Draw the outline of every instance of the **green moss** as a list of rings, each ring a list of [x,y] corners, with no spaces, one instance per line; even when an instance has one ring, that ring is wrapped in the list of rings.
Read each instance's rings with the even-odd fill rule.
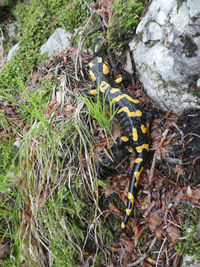
[[[1,3],[2,6],[13,6],[20,2],[22,2],[22,0],[2,0]]]
[[[53,0],[49,0],[49,7],[52,11],[54,15],[57,19],[59,23],[59,25],[69,31],[72,31],[83,24],[87,16],[88,12],[87,8],[83,4],[83,0],[67,1],[60,0],[58,1]],[[58,9],[54,2],[59,2],[60,5]]]
[[[139,18],[144,8],[143,1],[139,0],[127,0],[129,1],[123,0],[116,0],[113,5],[114,14],[108,26],[108,43],[109,47],[113,52],[117,52],[118,53],[122,52],[127,45],[130,40],[135,32],[137,26],[139,22]]]
[[[200,244],[199,229],[198,231],[199,225],[199,219],[198,221],[199,215],[200,215],[198,210],[191,208],[189,210],[187,206],[187,209],[180,211],[180,213],[183,213],[186,217],[187,215],[186,223],[183,227],[182,235],[183,239],[182,241],[178,242],[175,246],[175,248],[178,254],[189,255],[194,257],[194,259],[200,260]]]
[[[100,50],[105,49],[104,40],[103,34],[102,33],[100,29],[96,31],[93,34],[89,35],[84,43],[84,49],[90,49],[95,52],[97,51],[95,51],[98,45],[98,50]],[[88,33],[90,31],[93,29],[98,28],[100,28],[100,24],[98,20],[96,19],[94,19],[94,20],[86,30],[83,35],[82,37],[84,38]]]
[[[82,7],[83,1],[79,0],[72,1],[72,0],[64,1],[66,0],[33,0],[31,4],[20,3],[11,11],[19,23],[19,30],[22,35],[20,39],[19,38],[20,48],[15,54],[12,60],[7,63],[4,68],[1,69],[0,74],[0,83],[2,88],[17,92],[18,92],[18,80],[28,83],[29,81],[29,73],[33,70],[37,63],[42,61],[45,57],[40,55],[40,48],[51,34],[54,32],[57,27],[62,27],[71,32],[75,28],[80,26],[84,21],[87,15],[87,11],[85,7]]]
[[[81,216],[82,211],[84,210],[85,204],[77,197],[75,202],[73,198],[74,191],[69,190],[65,185],[59,187],[57,194],[53,194],[52,198],[49,199],[48,208],[43,214],[40,218],[41,222],[46,226],[44,231],[49,241],[49,248],[53,256],[54,260],[54,266],[67,266],[72,267],[81,265],[81,260],[79,246],[83,244],[84,240],[83,223]],[[75,243],[71,242],[75,239]],[[57,229],[56,231],[53,229]]]
[[[1,140],[0,145],[0,172],[2,175],[7,173],[13,161],[14,156],[13,143],[14,143],[12,139],[5,141]]]

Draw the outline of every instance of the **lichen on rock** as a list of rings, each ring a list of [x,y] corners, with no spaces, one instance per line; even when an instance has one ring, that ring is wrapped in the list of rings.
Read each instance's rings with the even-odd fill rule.
[[[137,35],[129,44],[132,51],[137,70],[141,80],[148,95],[155,101],[165,110],[171,110],[180,115],[185,109],[200,108],[200,97],[198,88],[198,82],[200,70],[200,33],[198,15],[200,12],[200,2],[196,3],[196,7],[194,11],[194,4],[189,0],[182,2],[175,0],[166,1],[162,0],[153,0],[145,16],[139,24],[136,31]]]

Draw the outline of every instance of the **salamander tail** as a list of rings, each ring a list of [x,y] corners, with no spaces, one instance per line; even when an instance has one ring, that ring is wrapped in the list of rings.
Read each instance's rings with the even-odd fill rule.
[[[131,174],[131,178],[129,186],[128,195],[128,200],[126,209],[126,213],[123,220],[121,224],[120,233],[121,234],[125,228],[129,217],[130,216],[134,206],[135,197],[139,180],[140,176],[142,172],[144,163],[145,157],[143,150],[140,154],[137,154],[137,156],[135,160],[134,167]]]

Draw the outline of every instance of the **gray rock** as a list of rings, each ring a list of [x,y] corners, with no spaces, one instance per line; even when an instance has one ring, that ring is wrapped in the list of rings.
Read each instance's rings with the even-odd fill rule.
[[[7,57],[7,61],[11,60],[15,52],[20,48],[20,44],[18,43],[14,45],[9,51]]]
[[[185,109],[196,108],[200,108],[200,93],[199,89],[200,69],[200,29],[199,25],[200,19],[200,0],[194,0],[181,1],[175,0],[153,0],[145,16],[138,25],[135,38],[129,44],[130,48],[133,52],[134,61],[141,80],[148,95],[161,106],[164,110],[171,110],[180,115]]]
[[[61,28],[57,28],[55,32],[51,35],[45,44],[43,44],[40,50],[41,54],[47,53],[49,57],[53,55],[56,52],[60,52],[69,47],[70,46],[70,42],[72,35],[72,34],[68,32]]]
[[[187,5],[189,9],[189,14],[191,18],[194,18],[199,16],[200,14],[200,1],[198,0],[188,0],[187,3]]]
[[[186,255],[183,257],[183,260],[182,267],[200,267],[200,262],[199,260],[195,260],[192,256]]]
[[[5,27],[8,34],[10,38],[12,38],[16,37],[16,32],[18,27],[18,23],[16,22],[8,24],[5,26]]]

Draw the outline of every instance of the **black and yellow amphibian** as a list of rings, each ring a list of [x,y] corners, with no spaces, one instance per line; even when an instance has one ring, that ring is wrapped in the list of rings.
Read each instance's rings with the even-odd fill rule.
[[[104,94],[105,100],[107,104],[114,103],[117,110],[116,116],[120,122],[121,126],[123,130],[123,135],[120,140],[120,145],[130,146],[134,149],[136,156],[133,169],[131,174],[131,178],[129,186],[127,207],[126,208],[126,213],[122,223],[120,234],[126,226],[129,217],[132,211],[134,204],[135,196],[139,180],[145,161],[149,148],[148,138],[149,132],[149,125],[146,121],[145,113],[142,110],[142,108],[138,100],[129,95],[118,88],[115,88],[110,85],[109,74],[109,68],[107,63],[100,57],[97,57],[89,63],[89,72],[91,80],[94,82],[95,87],[93,86],[90,90],[90,95],[97,95],[97,87],[100,94]]]

